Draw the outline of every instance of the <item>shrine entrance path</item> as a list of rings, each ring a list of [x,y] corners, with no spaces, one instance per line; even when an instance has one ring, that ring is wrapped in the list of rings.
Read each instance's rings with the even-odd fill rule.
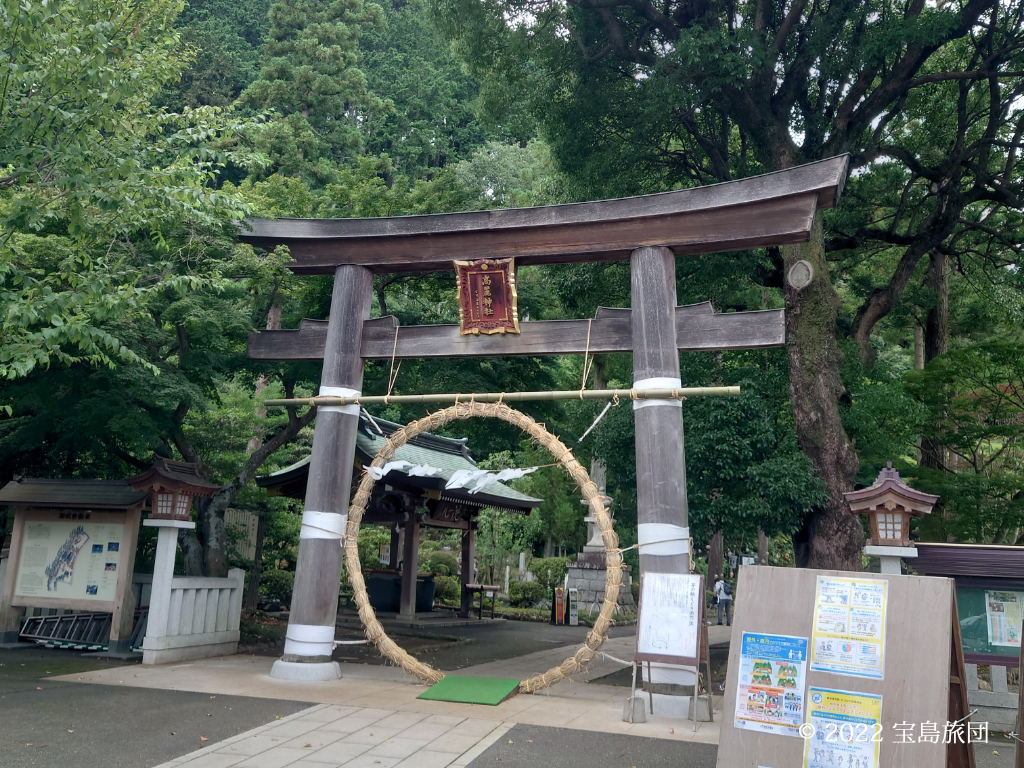
[[[143,667],[93,659],[73,650],[31,649],[0,650],[0,764],[6,768],[51,768],[58,765],[79,768],[149,768],[198,749],[201,736],[213,744],[310,707],[302,701],[244,697],[173,690],[148,689],[127,685]],[[73,683],[97,671],[110,674],[110,685],[85,685]],[[63,674],[65,681],[52,679]]]
[[[565,647],[577,646],[583,642],[589,629],[583,626],[553,626],[546,623],[509,620],[475,625],[416,629],[386,627],[389,634],[407,650],[421,660],[442,671],[449,672],[485,664],[491,664],[557,648],[563,654],[553,662],[557,665],[575,650],[565,651]],[[388,661],[372,646],[344,644],[336,648],[332,658],[340,663],[383,665]],[[269,657],[279,657],[282,649],[285,621],[280,621],[279,643],[264,643],[257,647],[243,648],[244,652]],[[341,641],[356,640],[364,636],[358,627],[338,625],[335,637]],[[617,626],[609,630],[609,638],[634,637],[636,626]]]

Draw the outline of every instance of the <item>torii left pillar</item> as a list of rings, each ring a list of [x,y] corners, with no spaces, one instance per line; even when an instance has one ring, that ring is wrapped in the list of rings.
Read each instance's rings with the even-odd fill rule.
[[[273,666],[270,676],[281,679],[304,680],[328,680],[340,678],[340,667],[332,658],[340,578],[343,559],[342,540],[347,520],[359,409],[358,405],[318,407],[300,537],[293,595],[283,655]],[[343,265],[335,269],[327,339],[319,395],[351,397],[361,394],[364,366],[360,351],[363,322],[369,318],[372,290],[372,273],[366,267]]]

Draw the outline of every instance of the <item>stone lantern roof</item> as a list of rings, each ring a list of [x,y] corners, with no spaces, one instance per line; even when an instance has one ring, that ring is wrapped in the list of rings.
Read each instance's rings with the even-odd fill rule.
[[[886,468],[882,469],[874,483],[870,487],[843,494],[853,512],[864,513],[874,511],[881,507],[891,512],[898,508],[918,517],[922,517],[930,512],[940,497],[913,489],[903,481],[897,470],[892,468],[892,462],[887,462]]]

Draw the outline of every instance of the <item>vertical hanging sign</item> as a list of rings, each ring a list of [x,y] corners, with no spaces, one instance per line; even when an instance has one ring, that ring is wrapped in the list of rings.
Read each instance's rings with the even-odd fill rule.
[[[520,333],[515,282],[514,259],[484,259],[472,261],[455,261],[459,304],[460,334],[467,335],[503,333]]]

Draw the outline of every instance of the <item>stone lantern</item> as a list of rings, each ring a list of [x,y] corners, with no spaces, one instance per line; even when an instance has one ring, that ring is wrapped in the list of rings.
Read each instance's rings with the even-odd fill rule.
[[[879,557],[881,561],[881,573],[902,574],[901,558],[916,558],[918,549],[910,546],[910,517],[922,517],[930,512],[940,496],[923,493],[912,488],[902,480],[890,461],[870,487],[844,494],[852,512],[868,514],[871,534],[870,543],[863,549],[866,555]]]
[[[221,488],[206,482],[198,475],[198,464],[171,460],[157,455],[148,471],[126,480],[133,490],[144,490],[150,493],[151,519],[190,521],[193,496],[210,497]]]
[[[222,488],[206,482],[199,476],[199,464],[175,461],[157,455],[147,472],[125,481],[135,490],[144,490],[150,493],[151,515],[142,522],[143,526],[157,528],[158,534],[154,562],[147,632],[143,645],[143,651],[166,651],[165,643],[170,614],[175,558],[179,531],[195,529],[196,525],[191,519],[192,499],[197,496],[211,497]]]

